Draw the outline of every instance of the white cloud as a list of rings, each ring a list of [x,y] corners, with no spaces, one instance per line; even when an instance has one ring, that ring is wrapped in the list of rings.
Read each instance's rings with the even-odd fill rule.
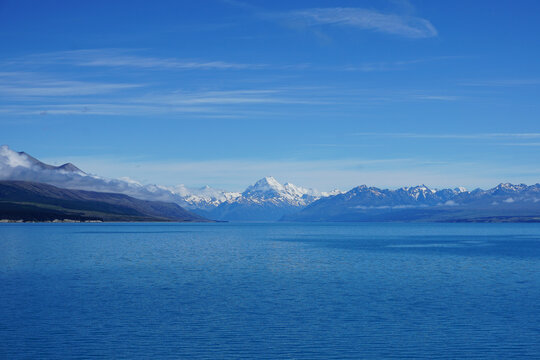
[[[62,96],[77,96],[101,94],[105,94],[120,90],[136,88],[144,86],[140,84],[118,83],[107,83],[66,80],[60,80],[31,73],[11,72],[4,72],[0,74],[0,94],[5,96],[24,97],[30,97],[41,96],[45,97]]]
[[[217,111],[207,107],[195,106],[185,106],[167,107],[156,105],[121,103],[112,103],[83,103],[61,104],[23,105],[12,105],[4,107],[1,112],[9,114],[24,115],[99,115],[122,116],[139,116],[171,114],[189,114],[193,115],[203,113],[210,116]],[[222,113],[216,113],[215,116],[220,117],[225,115]]]
[[[354,71],[366,72],[389,71],[404,70],[407,66],[414,65],[432,62],[448,60],[455,59],[459,59],[466,58],[463,56],[437,56],[435,57],[429,57],[406,60],[393,61],[387,62],[376,62],[356,64],[345,66],[328,67],[324,69],[331,70]]]
[[[51,65],[58,64],[85,67],[115,67],[138,68],[145,70],[230,70],[254,70],[261,69],[288,70],[341,71],[375,72],[403,70],[408,66],[423,63],[464,58],[464,56],[438,56],[394,61],[361,63],[330,66],[322,66],[309,63],[287,64],[267,64],[245,63],[221,61],[191,60],[140,55],[141,50],[135,49],[89,49],[32,54],[2,62],[7,66],[20,66]],[[13,77],[25,73],[9,72],[0,72],[0,77],[9,76]]]
[[[377,11],[359,8],[339,8],[319,8],[300,10],[291,12],[286,15],[288,19],[297,23],[310,26],[321,25],[333,25],[348,26],[406,37],[413,38],[424,38],[435,37],[438,33],[434,26],[427,20],[422,18],[405,15],[391,14],[385,14]]]
[[[479,80],[466,82],[462,82],[461,85],[465,86],[476,87],[506,87],[523,86],[540,85],[540,79],[509,79],[487,80]]]
[[[459,99],[459,97],[458,96],[438,95],[416,95],[412,97],[421,100],[426,100],[445,101],[454,101]]]
[[[449,134],[433,134],[411,133],[355,133],[354,135],[360,136],[379,137],[404,138],[414,138],[437,139],[497,139],[512,138],[523,139],[540,138],[540,133],[495,133]],[[504,145],[510,145],[509,143]]]
[[[6,145],[2,145],[0,148],[0,173],[7,172],[9,168],[20,167],[29,168],[31,165],[27,157],[20,154],[12,150]]]
[[[145,96],[136,100],[137,102],[176,105],[218,104],[222,105],[231,104],[258,104],[262,103],[285,104],[329,104],[329,101],[324,101],[310,97],[308,93],[303,94],[296,92],[294,94],[282,89],[246,89],[242,90],[203,91],[199,92],[176,92],[158,95]]]
[[[513,146],[530,147],[536,147],[540,146],[540,142],[536,142],[530,143],[532,142],[528,142],[524,143],[506,143],[502,145],[509,146]]]
[[[51,97],[39,105],[26,101],[7,105],[0,109],[0,113],[23,115],[125,115],[134,116],[180,114],[187,114],[215,118],[237,118],[260,115],[258,108],[249,105],[267,104],[298,105],[325,105],[332,104],[331,99],[322,95],[316,95],[309,89],[299,89],[295,88],[222,90],[208,91],[175,91],[163,93],[155,93],[125,97],[119,96],[112,96],[96,98],[91,102],[80,102],[80,99],[69,99],[69,89],[65,88],[55,94],[67,93],[65,98],[60,99]],[[23,96],[39,95],[39,92],[25,91],[21,88],[22,101],[27,99]],[[0,78],[0,94],[2,93],[1,82]],[[264,113],[268,116],[268,108]]]
[[[264,64],[257,64],[239,63],[223,61],[216,61],[194,60],[174,58],[164,58],[140,55],[134,54],[135,51],[131,49],[84,49],[82,50],[62,51],[32,55],[17,59],[11,62],[13,64],[44,64],[48,63],[55,64],[67,64],[79,66],[96,67],[126,67],[150,69],[203,70],[220,70],[259,69],[268,66]]]

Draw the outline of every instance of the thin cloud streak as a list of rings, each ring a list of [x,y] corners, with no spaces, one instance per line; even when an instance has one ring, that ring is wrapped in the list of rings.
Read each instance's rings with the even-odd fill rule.
[[[358,8],[338,8],[317,8],[294,11],[283,15],[286,19],[297,25],[313,26],[324,25],[331,25],[346,26],[406,37],[411,38],[426,38],[435,37],[439,34],[433,25],[428,20],[412,16],[393,14],[386,14],[373,10]]]
[[[189,60],[176,58],[164,58],[132,54],[137,51],[133,49],[84,49],[82,50],[62,51],[30,55],[25,57],[16,59],[7,63],[12,65],[29,64],[68,64],[85,67],[129,67],[150,69],[203,70],[237,70],[260,69],[268,66],[265,64],[253,64],[218,61]]]
[[[455,101],[460,99],[460,97],[458,96],[438,95],[414,95],[413,98],[420,100],[426,100],[445,101]]]
[[[314,99],[308,94],[290,94],[287,89],[263,89],[255,90],[251,89],[249,90],[229,90],[217,91],[195,92],[176,92],[169,94],[146,96],[136,100],[136,102],[147,103],[153,103],[173,105],[206,104],[226,105],[245,104],[316,104],[320,105],[327,104],[334,104],[331,101]]]
[[[289,64],[263,64],[230,62],[218,60],[212,61],[178,59],[180,58],[167,58],[141,55],[137,54],[142,49],[108,49],[87,49],[35,54],[25,56],[3,62],[4,67],[42,65],[56,65],[61,64],[82,67],[138,68],[146,70],[176,70],[180,71],[193,70],[269,70],[296,71],[300,70],[311,71],[379,72],[405,70],[409,65],[463,58],[465,56],[441,56],[404,60],[380,62],[370,62],[355,64],[347,64],[331,66],[320,66],[309,63]],[[15,74],[15,72],[9,73],[0,73],[0,77],[4,74]]]
[[[116,83],[108,83],[53,79],[32,73],[14,72],[2,72],[0,75],[0,94],[5,96],[20,97],[43,97],[66,96],[78,96],[102,94],[107,94],[116,91],[144,87],[144,84]]]
[[[122,116],[136,116],[159,115],[185,113],[192,114],[203,113],[207,114],[218,111],[207,107],[169,107],[145,105],[111,104],[101,103],[83,103],[79,104],[60,104],[38,105],[29,105],[9,106],[4,108],[2,112],[17,115],[99,115]]]
[[[30,103],[22,103],[3,106],[0,113],[16,115],[91,115],[132,116],[136,117],[147,116],[162,116],[178,114],[188,114],[192,117],[221,118],[227,119],[232,118],[244,118],[248,116],[255,118],[261,115],[268,116],[270,113],[269,109],[257,110],[256,104],[297,106],[312,105],[328,105],[332,102],[314,99],[310,100],[308,96],[295,98],[293,95],[281,94],[272,97],[273,92],[241,91],[215,91],[213,92],[189,93],[180,93],[131,97],[121,97],[97,99],[92,102],[71,102],[78,97],[71,99],[67,97],[61,101],[57,98],[52,98],[48,102],[37,105]],[[27,97],[22,100],[31,99]]]
[[[501,79],[497,80],[491,80],[475,81],[463,82],[459,84],[463,86],[474,87],[508,87],[527,86],[540,85],[540,79]]]
[[[366,72],[376,72],[393,71],[404,70],[407,66],[412,65],[455,59],[460,59],[467,58],[464,56],[438,56],[438,57],[416,58],[418,59],[406,60],[379,62],[363,63],[355,65],[344,66],[340,67],[328,68],[328,70],[334,70]]]
[[[508,146],[513,146],[530,147],[535,147],[540,146],[540,142],[537,142],[533,143],[506,143],[501,145]]]
[[[486,139],[509,138],[540,138],[540,133],[488,133],[466,134],[432,134],[410,133],[372,133],[366,132],[364,133],[356,133],[353,135],[360,136],[387,137],[398,138],[413,138],[436,139]]]
[[[143,85],[131,84],[118,84],[92,83],[73,81],[59,81],[57,82],[45,82],[38,85],[42,86],[27,86],[31,84],[12,84],[8,85],[0,84],[0,94],[7,96],[44,96],[48,97],[59,96],[77,96],[103,94],[116,91],[140,87]]]

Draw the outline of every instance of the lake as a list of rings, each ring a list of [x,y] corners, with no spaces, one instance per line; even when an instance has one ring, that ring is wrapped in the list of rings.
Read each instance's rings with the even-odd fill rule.
[[[462,358],[540,358],[540,224],[327,224],[242,224],[226,223],[204,224],[0,224],[0,359],[38,358],[112,358],[255,359]]]

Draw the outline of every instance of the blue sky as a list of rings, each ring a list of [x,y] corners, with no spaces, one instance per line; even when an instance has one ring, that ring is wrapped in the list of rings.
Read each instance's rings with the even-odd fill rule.
[[[129,177],[144,183],[201,185],[205,184],[238,191],[262,176],[272,175],[281,181],[327,190],[365,184],[386,187],[410,185],[489,187],[501,182],[540,182],[540,41],[540,3],[536,1],[290,1],[286,2],[219,0],[191,1],[5,1],[0,1],[0,103],[1,143],[55,164],[72,161],[86,171],[110,177]]]

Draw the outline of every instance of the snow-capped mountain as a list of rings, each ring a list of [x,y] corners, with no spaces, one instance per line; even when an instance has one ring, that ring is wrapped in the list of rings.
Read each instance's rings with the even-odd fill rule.
[[[219,220],[230,220],[232,212],[234,220],[276,220],[286,214],[296,211],[322,197],[329,196],[340,192],[336,190],[331,193],[320,193],[315,190],[303,188],[289,183],[282,185],[271,177],[261,179],[241,193],[224,191],[206,186],[201,188],[189,188],[184,185],[179,185],[171,187],[151,184],[144,185],[128,178],[110,179],[86,173],[70,163],[59,166],[48,165],[23,152],[17,152],[4,145],[0,147],[0,180],[13,180],[36,181],[51,184],[62,188],[121,193],[140,199],[173,202],[183,207],[203,215]],[[243,209],[250,208],[246,214]]]
[[[505,183],[488,190],[477,189],[470,192],[463,188],[437,190],[428,188],[424,185],[413,187],[406,187],[394,190],[380,189],[375,187],[359,186],[343,194],[321,199],[307,206],[299,212],[285,217],[285,220],[300,221],[411,221],[417,220],[446,221],[502,221],[518,217],[522,219],[540,219],[540,184],[528,186],[524,184],[514,185]]]
[[[471,191],[461,188],[435,190],[423,185],[392,190],[365,186],[358,186],[345,193],[337,190],[325,193],[287,183],[282,184],[272,177],[263,178],[241,192],[230,192],[209,187],[189,188],[184,185],[171,186],[144,185],[127,178],[110,179],[86,173],[69,162],[60,166],[48,165],[23,152],[16,152],[5,146],[0,146],[0,180],[20,180],[46,183],[64,188],[126,194],[139,199],[172,202],[210,219],[246,221],[272,221],[280,219],[310,221],[345,221],[441,219],[445,221],[461,217],[467,219],[471,216],[501,217],[516,216],[540,216],[540,184],[532,185],[503,183],[489,190],[478,189]]]
[[[259,203],[268,201],[274,203],[285,203],[297,206],[305,206],[321,196],[319,193],[312,189],[308,189],[288,183],[282,185],[277,180],[270,176],[257,181],[254,185],[249,186],[241,195],[243,198],[256,203]]]
[[[275,221],[286,215],[296,212],[322,197],[330,196],[330,193],[322,193],[315,190],[305,188],[288,183],[283,185],[272,177],[265,177],[249,187],[237,197],[224,201],[215,208],[201,214],[208,217],[221,220],[254,221]]]
[[[189,188],[182,184],[171,187],[151,184],[147,185],[138,184],[138,188],[139,196],[150,197],[154,199],[159,198],[163,201],[168,201],[177,203],[189,209],[194,210],[208,211],[216,207],[223,202],[228,201],[232,201],[242,195],[238,192],[229,192],[206,186],[199,188]]]

